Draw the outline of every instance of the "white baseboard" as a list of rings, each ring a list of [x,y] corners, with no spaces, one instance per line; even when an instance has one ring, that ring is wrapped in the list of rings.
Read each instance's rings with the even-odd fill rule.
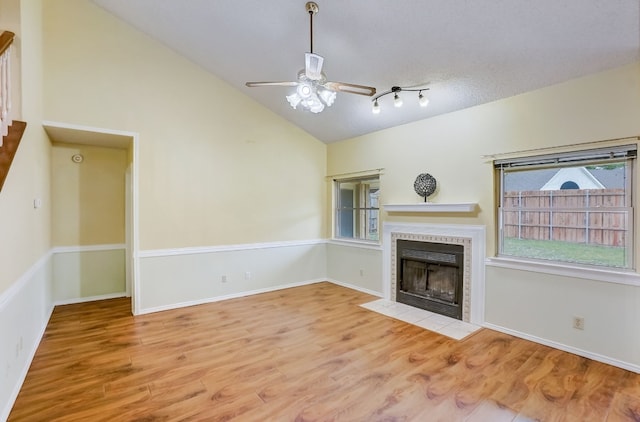
[[[337,285],[354,290],[355,290],[381,298],[383,297],[383,293],[375,291],[351,284],[332,279],[327,279],[326,281],[330,282]]]
[[[266,288],[236,293],[220,296],[205,298],[192,301],[183,302],[166,305],[150,308],[144,308],[140,309],[138,315],[164,311],[198,305],[243,297],[280,290],[328,281],[325,279],[314,279],[316,280],[311,280],[281,285],[274,286]]]
[[[33,344],[26,360],[26,363],[21,370],[18,381],[15,385],[10,397],[9,398],[7,407],[0,414],[0,421],[5,421],[7,420],[20,391],[23,385],[38,348],[43,337],[54,308],[52,305],[47,313],[47,317],[39,332],[38,338],[39,340]]]
[[[95,301],[126,297],[129,296],[126,292],[119,292],[117,293],[113,293],[107,294],[88,297],[83,297],[67,299],[56,301],[54,305],[56,306],[72,304],[82,303]]]
[[[640,366],[608,357],[606,356],[580,349],[574,347],[535,336],[531,335],[507,328],[489,323],[484,323],[483,326],[490,329],[544,345],[567,352],[572,353],[587,358],[614,366],[640,374]]]

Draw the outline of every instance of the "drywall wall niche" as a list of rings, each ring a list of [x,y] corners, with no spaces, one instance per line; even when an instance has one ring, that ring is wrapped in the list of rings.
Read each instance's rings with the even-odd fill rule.
[[[62,303],[126,294],[132,297],[132,312],[137,314],[136,275],[136,262],[138,239],[137,205],[138,201],[137,176],[137,133],[81,126],[55,122],[44,122],[43,126],[52,143],[52,232],[53,252],[62,255],[57,261],[62,265],[57,273],[63,276],[55,300]],[[73,255],[73,260],[64,259],[63,255]]]

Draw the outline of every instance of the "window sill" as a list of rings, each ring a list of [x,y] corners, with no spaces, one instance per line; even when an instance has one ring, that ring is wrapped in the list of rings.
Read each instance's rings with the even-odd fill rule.
[[[630,270],[623,270],[587,268],[576,265],[566,264],[547,263],[502,257],[494,257],[485,259],[485,265],[488,266],[535,272],[577,278],[606,282],[635,286],[640,287],[640,274]]]
[[[382,250],[382,246],[379,242],[373,241],[355,240],[349,239],[345,239],[333,238],[328,241],[328,243],[337,245],[355,247],[366,249],[378,250]]]

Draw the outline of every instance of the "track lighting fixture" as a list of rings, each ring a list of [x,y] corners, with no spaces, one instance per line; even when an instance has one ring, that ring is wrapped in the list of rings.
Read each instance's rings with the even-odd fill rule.
[[[388,94],[393,93],[394,97],[393,103],[396,108],[400,108],[403,104],[403,100],[399,93],[403,91],[418,92],[418,102],[421,107],[425,107],[429,104],[429,99],[422,93],[430,88],[421,88],[417,89],[413,88],[403,88],[398,86],[394,86],[389,90],[384,92],[376,96],[372,100],[373,104],[372,109],[373,114],[379,114],[381,110],[378,99]]]

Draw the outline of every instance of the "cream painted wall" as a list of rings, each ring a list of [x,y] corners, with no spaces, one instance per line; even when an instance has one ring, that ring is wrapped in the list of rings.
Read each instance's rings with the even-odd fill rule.
[[[42,91],[42,33],[40,1],[34,0],[24,0],[20,2],[21,10],[15,10],[13,2],[11,10],[20,16],[14,16],[20,23],[16,30],[16,52],[21,59],[22,87],[15,92],[22,92],[21,111],[22,119],[27,122],[27,128],[16,154],[0,195],[0,240],[0,269],[0,293],[6,290],[28,269],[50,249],[50,208],[49,185],[50,162],[49,160],[50,144],[44,131],[38,124],[42,119],[41,99]],[[42,199],[42,208],[34,209],[34,199]],[[3,3],[3,13],[7,4]]]
[[[144,250],[323,238],[326,231],[325,188],[326,146],[303,131],[277,116],[197,66],[110,15],[87,0],[45,1],[45,114],[46,120],[135,132],[139,133],[140,248]]]
[[[490,161],[482,158],[486,155],[589,142],[640,135],[640,62],[630,65],[495,102],[389,129],[341,142],[328,145],[328,175],[384,168],[381,178],[381,203],[414,203],[422,200],[413,191],[413,182],[419,173],[428,172],[438,180],[438,191],[428,199],[434,202],[479,202],[479,213],[472,215],[420,215],[408,217],[383,213],[383,219],[398,221],[415,221],[487,225],[487,234],[494,231],[493,169]],[[495,250],[494,236],[488,236],[488,249],[490,256]]]
[[[222,248],[200,251],[182,251],[169,255],[145,254],[140,261],[141,284],[139,289],[142,293],[140,312],[145,313],[198,304],[303,284],[326,280],[326,245],[321,242],[288,242],[284,243],[263,244],[258,247],[251,245],[246,247]]]
[[[381,248],[367,248],[356,245],[352,245],[330,242],[327,246],[327,275],[328,279],[349,287],[354,288],[370,293],[382,295],[383,290],[382,257],[383,253]]]
[[[84,298],[94,298],[108,295],[121,294],[125,293],[125,249],[112,249],[108,250],[78,251],[74,252],[57,252],[53,254],[53,285],[52,292],[53,300],[57,303],[71,300],[78,301]]]
[[[629,65],[499,101],[367,135],[328,146],[328,174],[339,174],[381,168],[381,203],[415,203],[421,200],[413,191],[413,182],[418,173],[429,172],[438,180],[439,189],[430,199],[434,202],[479,202],[479,212],[472,214],[425,214],[403,215],[382,213],[386,222],[408,222],[470,224],[487,225],[487,256],[495,255],[494,193],[492,163],[482,156],[592,142],[640,135],[640,62]],[[488,266],[486,270],[485,322],[492,327],[635,370],[640,372],[640,347],[638,302],[640,286],[627,285]],[[585,316],[585,330],[581,333],[571,327],[573,316]],[[634,198],[640,198],[640,181],[636,172]],[[640,224],[636,224],[635,237],[640,240]],[[346,262],[340,261],[341,271],[346,272]],[[357,264],[353,262],[351,272],[355,273]],[[635,221],[640,221],[638,212],[636,207]]]
[[[42,23],[41,0],[0,0],[0,22],[5,23],[7,18],[18,24],[10,29],[16,33],[15,55],[21,59],[21,65],[11,69],[20,74],[14,80],[13,93],[22,97],[14,100],[14,105],[19,104],[18,117],[28,123],[27,127],[0,195],[0,369],[0,421],[7,418],[39,343],[52,310],[51,286],[52,282],[52,270],[50,250],[50,206],[49,185],[50,163],[50,143],[40,124],[42,120]],[[42,207],[34,209],[34,199],[42,199]]]
[[[562,277],[547,274],[543,276],[534,272],[492,267],[488,266],[486,272],[487,282],[486,320],[501,327],[513,328],[522,333],[600,355],[614,358],[619,361],[633,364],[640,368],[640,338],[638,327],[640,320],[640,287],[634,286],[568,277]],[[584,317],[585,330],[577,330],[570,328],[574,316]]]
[[[52,149],[52,178],[51,182],[52,208],[52,241],[54,246],[72,246],[106,244],[125,244],[125,174],[128,163],[128,150],[94,146],[70,144],[55,144]],[[74,163],[71,158],[74,154],[81,154],[84,158],[83,163]]]
[[[55,143],[52,148],[51,196],[52,200],[52,241],[54,246],[53,263],[53,298],[56,303],[125,293],[125,174],[131,157],[129,150],[88,145],[92,141],[87,138],[87,144],[71,144]],[[72,162],[73,154],[80,154],[85,159],[80,163]]]

